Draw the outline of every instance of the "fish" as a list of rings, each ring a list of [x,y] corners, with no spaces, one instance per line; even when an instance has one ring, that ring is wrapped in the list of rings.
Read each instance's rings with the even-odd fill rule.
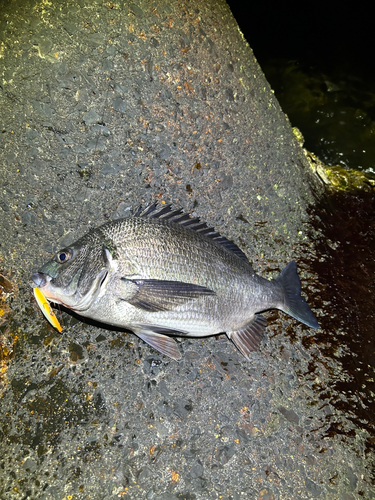
[[[108,222],[90,231],[74,243],[60,250],[32,276],[33,284],[49,302],[62,305],[83,317],[130,331],[161,353],[175,360],[182,358],[174,337],[204,337],[225,333],[247,360],[251,361],[251,353],[259,348],[268,322],[261,313],[270,309],[279,309],[312,328],[320,328],[317,320],[301,293],[301,285],[295,261],[291,261],[274,280],[268,280],[255,273],[246,255],[238,246],[201,220],[169,205],[161,206],[155,203],[143,209],[139,207],[134,216]]]

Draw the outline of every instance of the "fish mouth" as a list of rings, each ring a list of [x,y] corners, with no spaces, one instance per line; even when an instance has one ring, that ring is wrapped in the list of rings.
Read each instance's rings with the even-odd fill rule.
[[[45,286],[50,282],[52,278],[48,275],[44,273],[38,272],[34,272],[31,277],[36,286],[36,287],[41,288]]]
[[[37,288],[42,289],[41,291],[47,300],[59,304],[66,305],[53,293],[53,289],[51,282],[53,278],[47,274],[42,272],[36,272],[32,274],[31,278],[34,283],[32,288]]]

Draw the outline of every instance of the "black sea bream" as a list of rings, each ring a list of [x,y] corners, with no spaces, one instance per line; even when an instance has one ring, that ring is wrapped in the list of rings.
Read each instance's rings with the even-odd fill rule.
[[[72,245],[61,250],[32,277],[35,284],[49,301],[66,306],[82,316],[130,330],[160,352],[174,359],[180,359],[180,354],[173,336],[202,337],[225,332],[245,357],[249,360],[250,352],[258,348],[267,321],[259,312],[274,308],[280,309],[312,328],[319,328],[318,322],[300,293],[301,288],[295,261],[290,262],[276,279],[269,281],[255,274],[244,253],[234,244],[200,221],[167,206],[160,209],[153,205],[144,211],[140,211],[133,217],[112,221],[88,233]]]

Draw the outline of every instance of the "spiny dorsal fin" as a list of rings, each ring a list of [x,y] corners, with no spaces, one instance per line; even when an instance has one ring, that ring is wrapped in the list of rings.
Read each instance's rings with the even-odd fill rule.
[[[180,225],[188,228],[215,241],[244,261],[249,263],[245,254],[239,249],[237,245],[224,237],[213,228],[208,226],[205,222],[201,222],[200,218],[196,217],[192,217],[188,214],[183,212],[182,209],[173,210],[171,204],[161,207],[161,209],[156,202],[143,209],[141,205],[136,212],[134,217],[151,218],[156,218]]]

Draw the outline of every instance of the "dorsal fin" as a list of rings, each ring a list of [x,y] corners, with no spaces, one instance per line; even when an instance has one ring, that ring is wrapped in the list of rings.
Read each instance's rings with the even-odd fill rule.
[[[224,237],[213,228],[208,226],[205,222],[203,222],[197,217],[193,217],[179,209],[173,210],[171,204],[161,207],[156,202],[143,209],[141,205],[136,212],[134,217],[151,218],[156,218],[183,226],[195,231],[201,235],[211,239],[220,244],[225,248],[247,263],[249,262],[245,254],[239,249],[237,245]]]

